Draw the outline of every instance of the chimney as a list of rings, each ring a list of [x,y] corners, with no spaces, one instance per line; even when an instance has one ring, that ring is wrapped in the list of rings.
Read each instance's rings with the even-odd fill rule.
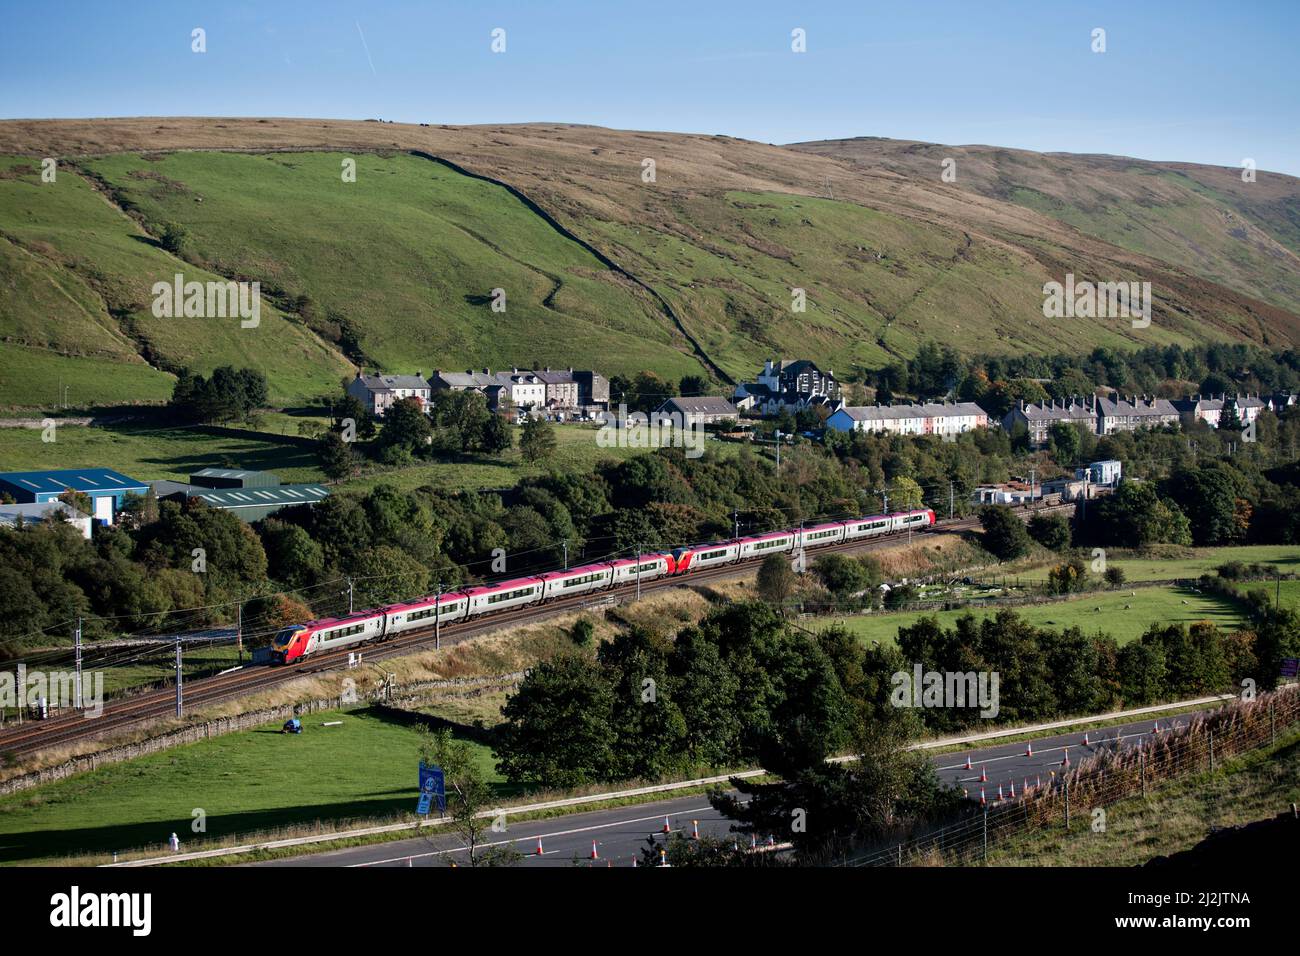
[[[488,367],[484,367],[483,370],[483,374],[486,375],[491,375],[490,370]]]

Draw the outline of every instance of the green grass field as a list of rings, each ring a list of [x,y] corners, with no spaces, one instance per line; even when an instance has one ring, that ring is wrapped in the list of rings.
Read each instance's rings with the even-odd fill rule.
[[[1300,548],[1284,545],[1257,545],[1194,549],[1191,557],[1167,559],[1131,558],[1113,554],[1108,557],[1108,563],[1121,568],[1130,582],[1188,578],[1193,579],[1214,571],[1217,567],[1230,561],[1240,561],[1246,563],[1265,563],[1274,565],[1283,573],[1300,573]]]
[[[278,723],[158,753],[0,799],[0,863],[44,861],[71,854],[163,846],[173,830],[186,845],[199,838],[190,830],[193,810],[205,810],[209,839],[325,820],[376,819],[414,812],[417,800],[418,735],[414,725],[385,716],[380,710],[314,714],[304,720],[303,735],[280,735]],[[481,764],[503,799],[520,792],[496,775],[494,758],[487,748],[475,743]],[[323,721],[342,720],[342,726],[322,727]]]
[[[18,470],[88,466],[110,467],[143,482],[160,479],[188,480],[189,474],[204,467],[233,467],[274,471],[284,483],[318,482],[325,480],[311,447],[278,443],[276,434],[296,435],[299,417],[277,413],[263,417],[259,431],[249,430],[248,437],[208,434],[195,429],[130,426],[61,426],[56,429],[54,443],[43,442],[41,429],[0,428],[0,458],[6,469]],[[383,482],[407,491],[427,485],[453,491],[511,487],[524,477],[548,474],[551,470],[589,472],[601,461],[625,459],[646,452],[637,448],[600,447],[597,443],[597,429],[590,424],[556,425],[556,451],[549,459],[531,464],[523,461],[517,447],[497,456],[415,464],[401,469],[368,464],[360,475],[339,484],[336,491],[366,491]],[[738,453],[740,445],[709,440],[706,453],[726,456]]]
[[[1111,592],[1097,592],[1063,602],[1011,608],[1034,626],[1058,629],[1077,626],[1087,633],[1102,631],[1111,635],[1121,644],[1136,640],[1153,623],[1187,623],[1206,619],[1230,630],[1242,624],[1240,612],[1225,601],[1173,587],[1148,587],[1136,589],[1136,597],[1129,588]],[[819,628],[840,622],[863,642],[875,641],[893,644],[900,627],[910,626],[922,617],[935,616],[946,627],[950,627],[967,610],[926,613],[915,612],[825,618],[818,621]],[[999,608],[982,608],[969,611],[979,619],[996,614]]]

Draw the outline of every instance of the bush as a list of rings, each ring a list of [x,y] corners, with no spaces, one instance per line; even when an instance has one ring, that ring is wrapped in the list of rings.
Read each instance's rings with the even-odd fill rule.
[[[1104,574],[1105,580],[1110,587],[1115,588],[1122,586],[1126,580],[1126,575],[1122,568],[1116,566],[1112,566],[1107,568]]]

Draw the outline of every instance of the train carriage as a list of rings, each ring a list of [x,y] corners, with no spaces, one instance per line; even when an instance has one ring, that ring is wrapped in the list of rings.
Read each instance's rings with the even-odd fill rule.
[[[918,509],[891,515],[891,530],[895,532],[911,530],[922,530],[933,525],[935,521],[934,511],[927,509]]]
[[[793,550],[798,536],[798,531],[779,531],[756,536],[746,537],[739,539],[739,558],[743,560],[766,556],[767,554],[789,552]]]
[[[443,624],[466,618],[468,611],[468,597],[462,593],[445,593],[440,596],[432,595],[414,601],[390,605],[383,610],[386,616],[384,636],[389,637],[407,631],[430,627],[436,623]]]
[[[673,553],[672,574],[680,574],[695,570],[734,562],[739,560],[740,545],[738,541],[721,542],[676,549]]]
[[[543,583],[543,600],[550,600],[567,596],[610,587],[614,572],[608,562],[583,566],[563,571],[550,572],[539,576]]]
[[[468,599],[468,615],[473,616],[541,602],[543,597],[544,583],[540,577],[519,578],[495,584],[469,588],[463,592]]]
[[[673,555],[665,553],[643,554],[639,560],[635,558],[622,559],[611,562],[614,586],[635,583],[639,580],[644,583],[672,573],[674,565]]]
[[[891,516],[882,514],[864,517],[846,522],[846,540],[852,540],[873,537],[890,533],[892,526]]]
[[[846,540],[846,522],[835,522],[816,525],[800,530],[796,544],[796,548],[816,548],[839,543]]]

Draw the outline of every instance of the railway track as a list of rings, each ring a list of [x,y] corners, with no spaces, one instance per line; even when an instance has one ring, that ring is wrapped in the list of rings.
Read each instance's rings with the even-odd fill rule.
[[[73,713],[0,731],[0,755],[22,756],[57,746],[90,741],[141,723],[175,717],[175,691],[173,685],[106,702],[99,718]],[[296,679],[347,667],[350,652],[362,651],[367,664],[429,648],[436,638],[433,626],[378,643],[320,653],[293,667],[249,666],[230,672],[185,683],[184,702],[187,708],[218,703],[245,696]],[[522,607],[441,627],[441,643],[446,647],[508,626],[535,623],[609,599],[636,596],[636,583],[598,592],[590,592],[536,606]],[[642,594],[725,579],[760,562],[753,560],[696,571],[685,577],[666,577],[643,583],[640,588]],[[845,542],[816,550],[815,554],[867,552],[898,543],[901,532],[886,537],[854,542]],[[912,533],[918,535],[968,530],[979,524],[975,518],[940,521],[930,530]],[[1022,513],[1026,520],[1030,515],[1072,509],[1074,505],[1056,505]]]

